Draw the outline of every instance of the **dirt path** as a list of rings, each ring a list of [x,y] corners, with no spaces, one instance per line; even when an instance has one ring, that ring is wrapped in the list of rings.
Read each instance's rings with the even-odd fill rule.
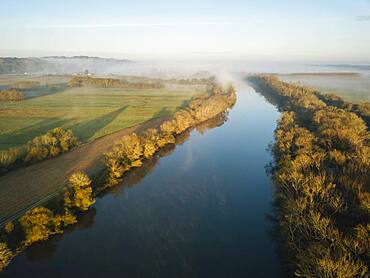
[[[153,119],[143,124],[133,127],[124,129],[116,133],[97,139],[92,142],[83,145],[72,151],[58,157],[37,163],[33,165],[15,170],[0,177],[0,226],[23,213],[23,212],[44,202],[57,194],[64,185],[68,176],[74,172],[79,171],[85,171],[89,173],[103,166],[102,161],[103,153],[109,149],[115,141],[124,135],[134,132],[140,133],[141,131],[151,127],[157,127],[163,122],[163,118]]]

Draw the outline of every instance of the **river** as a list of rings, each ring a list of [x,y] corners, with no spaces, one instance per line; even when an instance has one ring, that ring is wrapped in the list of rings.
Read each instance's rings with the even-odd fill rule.
[[[273,225],[268,216],[273,213],[272,198],[274,187],[264,168],[272,159],[267,147],[273,140],[273,134],[279,114],[277,109],[244,82],[238,82],[236,86],[238,91],[238,101],[229,114],[226,122],[219,126],[201,132],[193,130],[185,141],[177,146],[170,154],[154,160],[139,171],[131,175],[130,182],[116,187],[99,197],[93,208],[83,216],[79,224],[66,231],[63,235],[55,237],[45,243],[35,244],[24,253],[17,256],[4,272],[6,277],[223,277],[279,277],[280,268],[276,242],[273,237]]]

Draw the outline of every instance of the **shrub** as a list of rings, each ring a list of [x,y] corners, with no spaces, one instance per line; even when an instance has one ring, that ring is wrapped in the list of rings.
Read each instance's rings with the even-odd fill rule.
[[[25,99],[25,97],[23,93],[14,89],[10,89],[8,90],[1,90],[0,93],[0,101],[20,101]]]
[[[12,222],[8,222],[4,227],[5,232],[9,234],[13,232],[12,231],[14,230],[14,224]]]
[[[11,259],[12,259],[13,255],[12,251],[8,248],[7,244],[3,242],[0,242],[0,271],[1,271],[9,264]]]
[[[56,215],[54,221],[55,222],[57,226],[66,227],[73,224],[77,223],[77,219],[75,215],[67,208],[65,208],[64,213],[65,214],[59,215],[61,214]]]
[[[174,136],[171,134],[165,134],[163,135],[159,138],[157,143],[160,148],[161,148],[169,144],[175,144],[176,140]]]
[[[15,89],[32,89],[37,88],[41,86],[41,83],[37,81],[20,81],[11,85],[12,88]]]

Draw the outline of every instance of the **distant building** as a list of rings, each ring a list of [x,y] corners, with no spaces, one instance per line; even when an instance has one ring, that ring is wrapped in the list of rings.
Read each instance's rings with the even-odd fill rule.
[[[73,73],[73,75],[78,76],[92,76],[92,72],[91,74],[87,69],[83,72]]]

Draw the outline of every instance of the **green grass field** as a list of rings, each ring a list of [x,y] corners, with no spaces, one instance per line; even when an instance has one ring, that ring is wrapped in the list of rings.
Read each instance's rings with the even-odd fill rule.
[[[17,102],[0,102],[0,149],[5,149],[23,144],[36,136],[43,134],[48,130],[59,126],[72,129],[76,136],[83,142],[91,141],[97,138],[146,121],[153,118],[169,115],[181,106],[195,94],[202,92],[204,88],[195,86],[172,86],[168,84],[162,89],[132,89],[70,88],[66,86],[61,86],[54,88],[45,88],[25,91],[26,100]],[[2,85],[6,84],[3,79]],[[17,80],[12,78],[12,82]]]

